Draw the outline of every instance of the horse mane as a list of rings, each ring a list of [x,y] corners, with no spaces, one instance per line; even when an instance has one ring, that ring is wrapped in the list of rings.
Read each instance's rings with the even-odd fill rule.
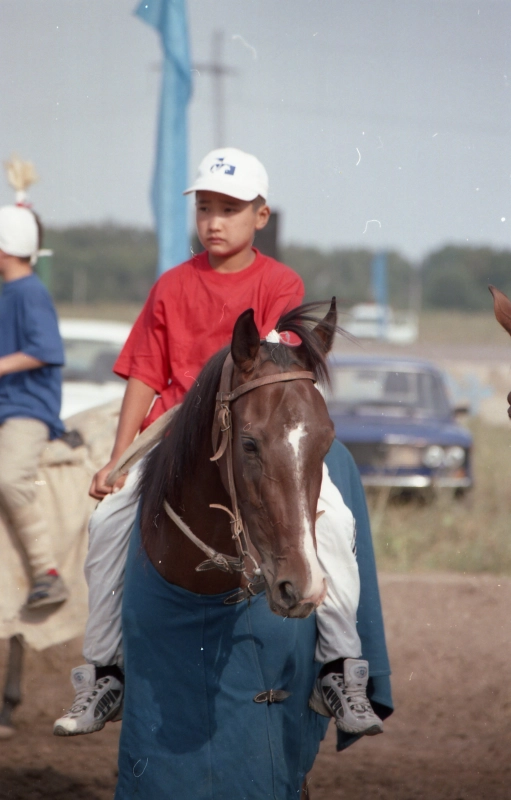
[[[143,533],[150,530],[154,519],[161,510],[165,499],[178,514],[183,513],[183,494],[185,482],[195,475],[199,461],[206,447],[212,451],[211,434],[217,393],[224,362],[231,345],[220,350],[208,361],[196,380],[195,384],[187,393],[181,406],[165,428],[161,442],[147,457],[139,482],[138,491],[142,498],[141,528]],[[320,323],[326,332],[332,334],[340,330],[332,323],[317,319],[314,313],[324,307],[324,303],[308,303],[291,310],[280,317],[275,328],[278,332],[288,331],[300,337],[301,346],[263,342],[259,353],[263,363],[271,360],[285,371],[294,364],[313,372],[319,384],[329,383],[328,368],[323,343],[313,328]]]

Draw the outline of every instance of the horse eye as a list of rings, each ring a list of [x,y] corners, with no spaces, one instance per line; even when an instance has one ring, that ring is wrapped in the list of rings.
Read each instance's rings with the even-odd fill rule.
[[[242,441],[242,446],[245,452],[250,453],[256,453],[257,451],[257,446],[256,442],[252,439],[243,438]]]

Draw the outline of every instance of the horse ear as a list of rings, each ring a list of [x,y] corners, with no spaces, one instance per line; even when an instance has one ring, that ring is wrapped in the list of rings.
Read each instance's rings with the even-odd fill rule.
[[[489,289],[493,297],[494,303],[494,312],[497,320],[504,329],[511,335],[511,301],[506,295],[495,287],[490,284]]]
[[[249,372],[253,369],[255,360],[259,352],[260,346],[260,335],[254,320],[254,313],[253,309],[248,309],[239,316],[234,327],[231,348],[231,353],[233,361],[238,368],[243,372]]]
[[[336,303],[336,298],[332,297],[331,305],[328,312],[322,321],[313,329],[313,333],[320,339],[325,353],[328,353],[332,347],[336,331],[337,318]]]

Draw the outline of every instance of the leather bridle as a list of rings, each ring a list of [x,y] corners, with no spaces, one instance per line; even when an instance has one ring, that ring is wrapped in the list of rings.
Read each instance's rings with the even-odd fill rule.
[[[169,517],[194,544],[205,552],[208,558],[196,567],[197,572],[217,568],[227,573],[242,572],[248,582],[246,590],[241,588],[237,594],[244,595],[230,602],[238,602],[248,596],[259,593],[264,587],[264,582],[259,565],[250,552],[248,531],[242,519],[237,498],[234,478],[232,444],[233,439],[231,405],[239,397],[260,387],[276,383],[300,380],[309,380],[316,382],[315,373],[308,371],[298,371],[279,373],[254,379],[242,384],[233,390],[232,383],[234,365],[230,352],[224,362],[217,394],[214,420],[212,430],[213,455],[210,460],[218,463],[225,454],[228,489],[231,503],[231,509],[219,504],[211,504],[210,507],[225,511],[229,515],[232,529],[232,536],[235,541],[238,557],[219,553],[199,539],[164,500],[164,508]],[[246,560],[252,563],[251,574],[247,571]]]

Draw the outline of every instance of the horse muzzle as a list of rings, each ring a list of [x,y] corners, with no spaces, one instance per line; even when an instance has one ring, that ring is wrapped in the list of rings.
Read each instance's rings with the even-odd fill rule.
[[[320,591],[310,595],[304,596],[294,583],[290,580],[277,580],[267,593],[270,607],[273,612],[283,617],[298,618],[307,618],[324,601],[327,591],[326,581],[322,580],[322,585]]]

